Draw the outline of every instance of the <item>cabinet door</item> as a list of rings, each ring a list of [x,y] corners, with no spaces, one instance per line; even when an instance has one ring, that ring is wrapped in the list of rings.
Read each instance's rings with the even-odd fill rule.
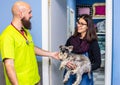
[[[105,33],[99,33],[98,36],[98,43],[100,47],[101,55],[101,59],[102,63],[101,61],[101,67],[104,68],[105,66]]]

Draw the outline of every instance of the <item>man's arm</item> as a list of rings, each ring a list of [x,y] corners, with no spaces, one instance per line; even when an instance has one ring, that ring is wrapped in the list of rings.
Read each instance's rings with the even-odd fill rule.
[[[34,50],[35,48],[35,54],[39,56],[44,56],[48,57],[49,56],[56,59],[59,59],[58,54],[58,52],[51,52],[47,51],[35,46]]]
[[[16,74],[14,67],[14,60],[12,59],[4,59],[3,63],[4,62],[5,69],[8,77],[12,85],[18,85],[18,82]]]

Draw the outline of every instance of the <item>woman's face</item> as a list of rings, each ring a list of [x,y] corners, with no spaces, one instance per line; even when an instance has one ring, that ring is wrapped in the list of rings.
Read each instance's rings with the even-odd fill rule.
[[[87,24],[87,22],[82,18],[81,17],[77,23],[77,25],[78,33],[85,34],[86,34],[86,30],[88,29]]]

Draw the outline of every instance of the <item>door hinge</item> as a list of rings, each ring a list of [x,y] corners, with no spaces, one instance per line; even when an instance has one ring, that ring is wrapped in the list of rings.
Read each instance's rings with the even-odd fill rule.
[[[48,0],[48,7],[50,7],[50,0]]]
[[[49,63],[49,67],[51,64],[51,58],[49,58],[49,62],[48,60]]]

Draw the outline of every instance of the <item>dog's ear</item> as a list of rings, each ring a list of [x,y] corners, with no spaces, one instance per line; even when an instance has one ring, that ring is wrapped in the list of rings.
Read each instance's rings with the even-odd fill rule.
[[[60,45],[59,48],[61,49],[63,45]]]
[[[70,53],[73,49],[73,46],[68,46],[69,48]]]
[[[61,51],[65,46],[64,45],[60,45],[59,48]]]
[[[67,46],[63,45],[60,45],[59,48],[65,48]]]
[[[61,50],[64,46],[65,45],[60,45],[59,47]]]

